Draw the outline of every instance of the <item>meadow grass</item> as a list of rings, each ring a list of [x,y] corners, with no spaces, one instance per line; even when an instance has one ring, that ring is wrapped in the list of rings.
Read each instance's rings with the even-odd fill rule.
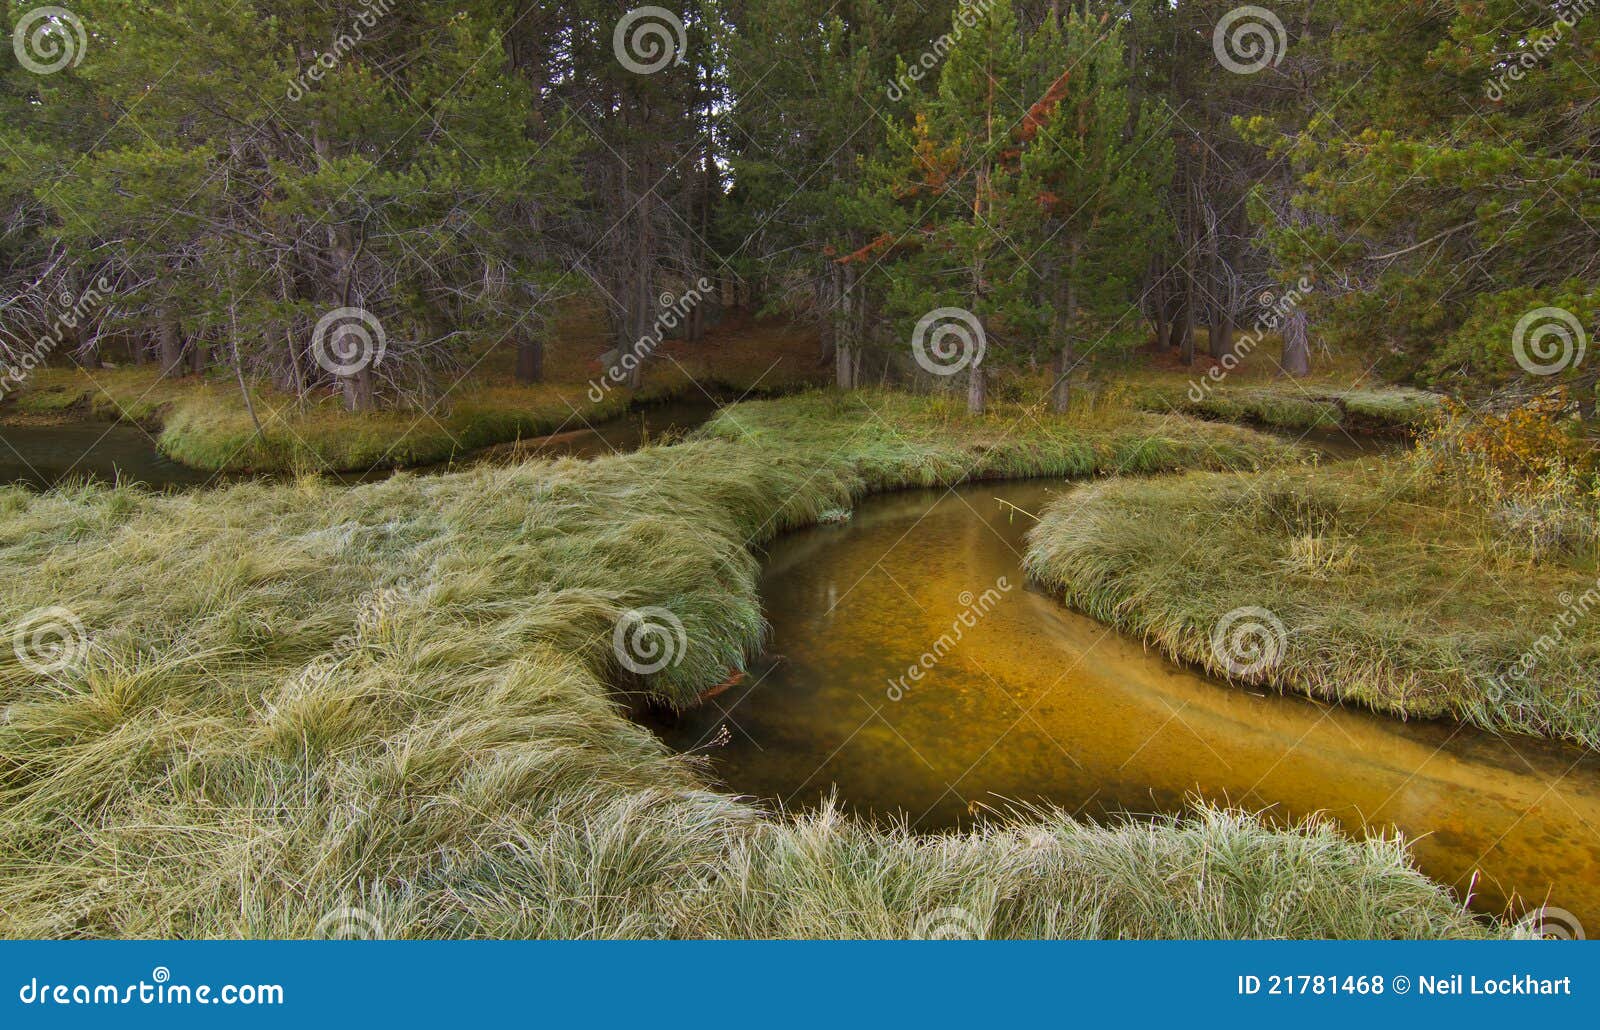
[[[1194,366],[1184,368],[1172,355],[1139,355],[1120,367],[1113,366],[1103,375],[1108,387],[1136,407],[1155,412],[1180,412],[1203,418],[1290,430],[1308,430],[1341,427],[1353,431],[1416,431],[1439,411],[1440,397],[1426,391],[1386,383],[1375,377],[1371,370],[1353,359],[1317,355],[1311,374],[1301,377],[1286,376],[1278,363],[1281,341],[1271,336],[1241,355],[1232,369],[1204,355],[1204,330]]]
[[[1109,482],[1078,490],[1050,509],[1031,535],[1027,565],[1032,575],[1072,605],[1213,674],[1252,684],[1364,705],[1399,717],[1457,717],[1489,730],[1540,735],[1600,748],[1600,689],[1592,675],[1600,660],[1600,625],[1587,611],[1600,605],[1593,552],[1528,547],[1486,506],[1408,455],[1255,474],[1192,474],[1155,482]],[[1278,661],[1232,671],[1212,643],[1213,630],[1227,613],[1242,608],[1264,608],[1281,621],[1286,633]]]
[[[697,761],[676,755],[625,714],[631,696],[684,706],[755,654],[763,638],[754,547],[879,488],[954,482],[970,476],[1250,467],[1286,457],[1285,445],[1241,429],[1124,412],[1106,422],[1038,421],[1022,410],[971,420],[940,401],[868,393],[853,398],[819,393],[734,406],[692,441],[589,462],[540,460],[340,489],[317,477],[166,496],[124,486],[69,485],[42,494],[0,489],[0,624],[14,627],[40,608],[64,607],[85,627],[87,646],[62,670],[43,674],[0,650],[0,930],[13,937],[304,937],[343,905],[367,909],[392,937],[902,937],[933,932],[960,910],[959,924],[992,937],[1436,937],[1494,933],[1414,868],[1397,840],[1350,840],[1322,822],[1277,829],[1250,815],[1204,807],[1181,819],[1097,826],[1044,810],[932,837],[854,820],[833,809],[779,816],[710,789]],[[668,608],[687,630],[679,661],[647,679],[625,673],[612,646],[619,616],[643,605]]]
[[[738,321],[698,342],[667,341],[658,350],[638,391],[607,385],[595,400],[590,386],[606,380],[596,356],[609,347],[596,313],[578,308],[561,321],[558,335],[546,348],[546,382],[526,386],[513,381],[513,348],[492,346],[469,358],[469,371],[447,386],[438,401],[360,413],[349,413],[331,391],[300,398],[258,383],[251,388],[254,421],[235,382],[225,374],[162,379],[153,365],[92,369],[56,367],[37,370],[0,413],[15,418],[91,419],[135,422],[151,430],[162,453],[184,465],[213,472],[356,472],[437,464],[484,447],[575,429],[621,416],[631,405],[718,390],[759,395],[801,388],[819,376],[815,340],[805,333],[777,323]]]

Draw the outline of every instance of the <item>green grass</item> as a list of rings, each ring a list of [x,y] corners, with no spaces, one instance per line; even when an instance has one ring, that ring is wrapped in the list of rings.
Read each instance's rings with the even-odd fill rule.
[[[108,486],[0,490],[0,625],[47,606],[68,607],[88,633],[82,661],[51,676],[31,671],[7,648],[0,657],[0,907],[7,936],[308,936],[330,910],[362,906],[394,937],[912,936],[957,908],[989,936],[1473,936],[1491,931],[1415,870],[1395,840],[1350,841],[1322,823],[1281,830],[1242,814],[1201,808],[1182,821],[1096,827],[1048,811],[962,835],[922,836],[856,822],[831,809],[799,817],[774,817],[707,787],[702,771],[627,718],[622,703],[632,690],[684,705],[757,650],[763,633],[753,546],[876,489],[984,474],[1167,468],[1184,462],[1249,468],[1284,448],[1246,430],[1126,413],[1102,424],[1024,422],[1006,439],[1009,411],[973,421],[936,402],[871,393],[855,399],[817,394],[737,406],[693,442],[594,461],[538,461],[338,489],[315,477],[172,496]],[[681,661],[647,680],[623,673],[611,644],[619,615],[640,606],[668,607],[687,629]]]
[[[496,346],[474,360],[470,374],[450,386],[447,398],[432,407],[348,413],[331,393],[299,399],[258,383],[251,391],[260,432],[232,379],[224,375],[163,380],[152,366],[94,369],[40,368],[0,412],[14,418],[86,418],[137,422],[155,432],[159,450],[181,464],[209,471],[248,472],[355,472],[436,464],[477,449],[619,417],[632,403],[699,395],[702,388],[761,394],[797,389],[817,378],[816,343],[807,334],[778,324],[738,322],[696,344],[673,341],[662,346],[640,390],[606,390],[598,402],[590,397],[591,384],[603,374],[595,357],[610,346],[592,312],[576,311],[562,323],[559,337],[546,348],[546,383],[524,386],[513,382],[511,348]]]
[[[1193,393],[1164,385],[1135,390],[1138,405],[1150,411],[1178,411],[1205,418],[1291,430],[1311,430],[1341,426],[1349,430],[1378,431],[1416,430],[1438,410],[1438,396],[1405,387],[1378,386],[1348,389],[1284,380],[1263,386],[1231,386],[1223,384]]]
[[[1208,419],[1257,425],[1283,430],[1306,431],[1340,426],[1351,431],[1410,431],[1422,427],[1438,409],[1439,397],[1428,392],[1381,382],[1353,358],[1336,359],[1318,354],[1308,377],[1288,377],[1277,363],[1282,343],[1273,336],[1245,353],[1231,370],[1205,356],[1204,331],[1195,364],[1184,368],[1173,355],[1139,354],[1106,372],[1107,387],[1136,407],[1153,412],[1181,412]]]
[[[1600,620],[1574,615],[1586,593],[1595,592],[1597,571],[1591,555],[1535,555],[1510,536],[1490,511],[1404,457],[1256,475],[1195,474],[1149,483],[1110,482],[1078,491],[1048,511],[1030,538],[1029,571],[1067,603],[1157,646],[1171,656],[1247,683],[1358,704],[1401,717],[1453,717],[1491,730],[1540,735],[1600,748],[1600,688],[1593,675],[1600,662]],[[1232,671],[1212,647],[1212,631],[1225,614],[1243,607],[1265,608],[1279,619],[1287,633],[1278,662]],[[1527,675],[1513,674],[1524,654],[1539,655]]]

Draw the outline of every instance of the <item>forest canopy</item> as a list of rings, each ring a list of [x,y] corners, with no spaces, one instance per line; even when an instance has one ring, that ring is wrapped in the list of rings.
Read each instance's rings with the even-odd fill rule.
[[[1324,353],[1352,354],[1391,377],[1468,393],[1564,389],[1587,414],[1597,378],[1582,353],[1596,325],[1600,29],[1588,2],[1306,0],[1266,7],[1160,0],[754,1],[635,7],[617,1],[251,0],[236,4],[77,0],[70,4],[0,3],[0,27],[16,53],[0,80],[0,359],[18,362],[156,363],[166,376],[203,373],[307,396],[337,394],[348,409],[437,404],[491,347],[515,348],[518,380],[537,382],[556,313],[574,302],[599,306],[615,346],[605,360],[634,385],[670,308],[673,333],[695,340],[729,307],[778,314],[818,328],[824,364],[841,387],[882,379],[962,382],[974,409],[997,377],[1048,370],[1053,404],[1065,407],[1074,373],[1139,351],[1217,362],[1270,329],[1284,374],[1305,374]]]

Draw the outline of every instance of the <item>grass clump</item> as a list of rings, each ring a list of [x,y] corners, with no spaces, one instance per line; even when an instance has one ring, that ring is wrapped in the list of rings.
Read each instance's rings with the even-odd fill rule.
[[[921,836],[850,820],[833,809],[782,819],[707,789],[699,769],[624,715],[627,690],[683,705],[742,665],[763,638],[753,547],[782,530],[848,507],[866,490],[991,474],[1103,467],[1160,433],[1161,459],[1224,464],[1281,447],[1244,431],[1141,416],[1082,435],[1061,423],[1023,428],[1009,438],[1000,419],[967,420],[925,400],[817,395],[733,407],[700,440],[587,462],[538,461],[338,489],[316,478],[175,496],[105,485],[0,494],[0,617],[9,627],[48,607],[64,608],[84,627],[76,659],[49,673],[0,654],[0,903],[7,935],[62,937],[306,936],[341,906],[367,908],[391,937],[915,936],[953,909],[985,936],[1470,936],[1486,932],[1444,890],[1417,873],[1396,841],[1351,842],[1320,823],[1282,830],[1236,812],[1202,809],[1182,821],[1092,827],[1051,812],[1015,817],[963,835]],[[612,645],[624,613],[649,606],[670,611],[686,631],[677,660],[651,676],[629,674]]]
[[[621,416],[632,403],[701,395],[701,390],[730,389],[742,395],[798,389],[816,377],[815,342],[804,333],[775,323],[740,321],[696,344],[670,340],[661,346],[641,388],[592,390],[605,376],[597,356],[609,348],[598,316],[579,310],[563,320],[558,338],[547,346],[546,382],[526,386],[513,380],[513,349],[497,345],[472,358],[467,371],[436,401],[361,413],[346,412],[339,397],[326,391],[299,398],[262,383],[251,387],[254,421],[230,374],[163,379],[153,365],[92,369],[47,368],[36,371],[3,410],[11,418],[62,420],[76,418],[134,422],[153,430],[161,453],[189,467],[222,472],[358,472],[436,464],[484,447],[574,429]]]
[[[1566,554],[1541,560],[1510,546],[1501,516],[1439,470],[1404,457],[1294,471],[1235,475],[1195,474],[1149,483],[1110,482],[1077,492],[1049,510],[1030,538],[1029,570],[1071,605],[1155,644],[1171,656],[1237,681],[1359,704],[1402,717],[1455,717],[1490,730],[1534,734],[1600,747],[1600,691],[1592,674],[1600,659],[1600,622],[1577,614],[1600,604],[1593,554]],[[1213,638],[1226,616],[1241,609],[1264,609],[1283,626],[1273,661],[1241,662]]]

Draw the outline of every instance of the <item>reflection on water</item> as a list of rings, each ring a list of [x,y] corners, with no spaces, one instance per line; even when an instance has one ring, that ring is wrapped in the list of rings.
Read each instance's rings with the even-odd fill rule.
[[[68,479],[137,482],[156,489],[187,489],[239,481],[248,475],[211,473],[174,462],[157,451],[153,432],[123,423],[72,423],[60,425],[0,425],[0,485],[19,483],[43,490]],[[453,460],[411,471],[440,472],[486,460],[498,461],[561,457],[595,458],[626,451],[699,427],[717,410],[718,401],[702,394],[695,398],[642,406],[617,419],[589,425],[575,415],[563,431],[548,437],[468,453]],[[381,468],[367,473],[338,473],[337,478],[346,483],[373,481],[393,473]]]
[[[732,790],[797,806],[813,803],[836,784],[842,801],[862,813],[903,814],[924,831],[963,824],[973,805],[1048,800],[1087,816],[1179,811],[1192,793],[1290,818],[1324,810],[1350,828],[1397,826],[1412,838],[1423,870],[1464,894],[1472,884],[1477,908],[1500,912],[1512,894],[1573,910],[1589,926],[1600,926],[1600,759],[1528,739],[1509,741],[1454,725],[1409,723],[1296,698],[1259,695],[1190,673],[1020,584],[1027,517],[1010,515],[998,498],[1037,513],[1070,483],[979,484],[949,493],[913,492],[870,499],[846,525],[811,528],[782,538],[772,548],[762,583],[773,653],[740,685],[659,729],[673,747],[708,753],[713,774]],[[1003,576],[1013,585],[899,701],[890,687]],[[727,743],[708,748],[725,725]]]
[[[0,425],[0,485],[19,483],[43,490],[67,479],[137,482],[164,488],[188,488],[202,486],[217,480],[216,474],[184,466],[159,454],[151,434],[135,425],[103,423],[74,423],[65,425],[25,426]]]

